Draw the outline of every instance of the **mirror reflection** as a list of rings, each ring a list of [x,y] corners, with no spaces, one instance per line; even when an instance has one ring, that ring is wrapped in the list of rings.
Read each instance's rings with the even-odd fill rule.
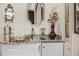
[[[44,16],[45,4],[43,3],[29,3],[28,6],[28,18],[31,22],[33,24],[40,24],[42,20],[43,21],[44,20]]]

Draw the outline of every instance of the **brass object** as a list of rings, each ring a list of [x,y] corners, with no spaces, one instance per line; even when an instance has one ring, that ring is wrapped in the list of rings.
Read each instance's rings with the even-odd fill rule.
[[[30,36],[24,35],[20,35],[16,36],[11,36],[10,42],[30,42]]]

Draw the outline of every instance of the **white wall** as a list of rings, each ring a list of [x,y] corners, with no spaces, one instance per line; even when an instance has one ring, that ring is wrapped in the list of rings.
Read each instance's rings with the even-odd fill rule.
[[[64,13],[63,9],[64,11],[64,4],[55,4],[51,3],[53,4],[49,3],[51,4],[47,3],[45,5],[45,18],[40,25],[35,25],[37,24],[33,25],[30,24],[32,23],[28,20],[27,19],[27,4],[22,4],[24,3],[20,4],[11,4],[13,7],[15,11],[15,13],[14,11],[15,15],[14,22],[11,24],[10,24],[13,28],[13,33],[16,35],[27,34],[31,34],[31,30],[32,26],[34,26],[35,30],[36,35],[37,34],[40,34],[40,29],[41,27],[45,27],[46,29],[46,34],[49,34],[50,32],[50,24],[47,22],[49,18],[49,14],[52,10],[53,8],[57,7],[57,10],[59,18],[56,24],[56,26],[55,30],[57,34],[62,35],[63,35],[62,30],[65,28],[61,28],[64,26],[61,24],[64,24],[64,20],[65,18]],[[3,19],[4,15],[4,12],[5,14],[4,9],[6,8],[7,4],[0,4],[0,37],[1,35],[0,40],[2,39],[3,41],[3,28],[5,24],[4,23],[4,17]]]
[[[65,7],[63,3],[59,4],[52,3],[54,4],[46,4],[45,7],[45,20],[49,19],[49,13],[51,13],[51,12],[54,8],[58,9],[56,11],[58,12],[58,16],[59,18],[57,22],[56,23],[55,32],[60,35],[62,35],[62,33],[63,27],[62,29],[63,25],[61,25],[65,23],[63,23],[65,18],[64,12],[65,8],[64,10]],[[46,26],[50,27],[48,25]],[[49,32],[49,27],[48,29]]]
[[[9,24],[13,27],[13,33],[17,35],[24,33],[25,34],[30,33],[30,29],[31,31],[30,27],[31,29],[30,23],[27,19],[27,11],[26,13],[27,9],[26,4],[12,4],[13,7],[15,11],[15,16],[13,24]],[[6,8],[7,4],[0,4],[0,35],[1,35],[0,39],[4,40],[3,39],[3,27],[5,26],[4,21],[4,17],[3,19],[4,15],[4,9]]]

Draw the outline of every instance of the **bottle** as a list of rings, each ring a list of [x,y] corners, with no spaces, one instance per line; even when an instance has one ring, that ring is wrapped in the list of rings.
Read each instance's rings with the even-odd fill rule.
[[[32,28],[31,38],[33,41],[33,36],[35,35],[34,28]]]
[[[43,27],[41,30],[41,40],[45,40],[45,29]]]

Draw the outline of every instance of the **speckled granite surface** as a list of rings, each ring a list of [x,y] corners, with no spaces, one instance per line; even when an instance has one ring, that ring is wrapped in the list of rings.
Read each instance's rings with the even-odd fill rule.
[[[41,40],[39,36],[35,36],[32,41],[31,39],[29,42],[0,42],[0,44],[28,44],[41,43],[57,43],[64,42],[66,41],[62,40],[61,36],[57,36],[56,39],[54,39],[50,40],[47,35],[45,40]]]

